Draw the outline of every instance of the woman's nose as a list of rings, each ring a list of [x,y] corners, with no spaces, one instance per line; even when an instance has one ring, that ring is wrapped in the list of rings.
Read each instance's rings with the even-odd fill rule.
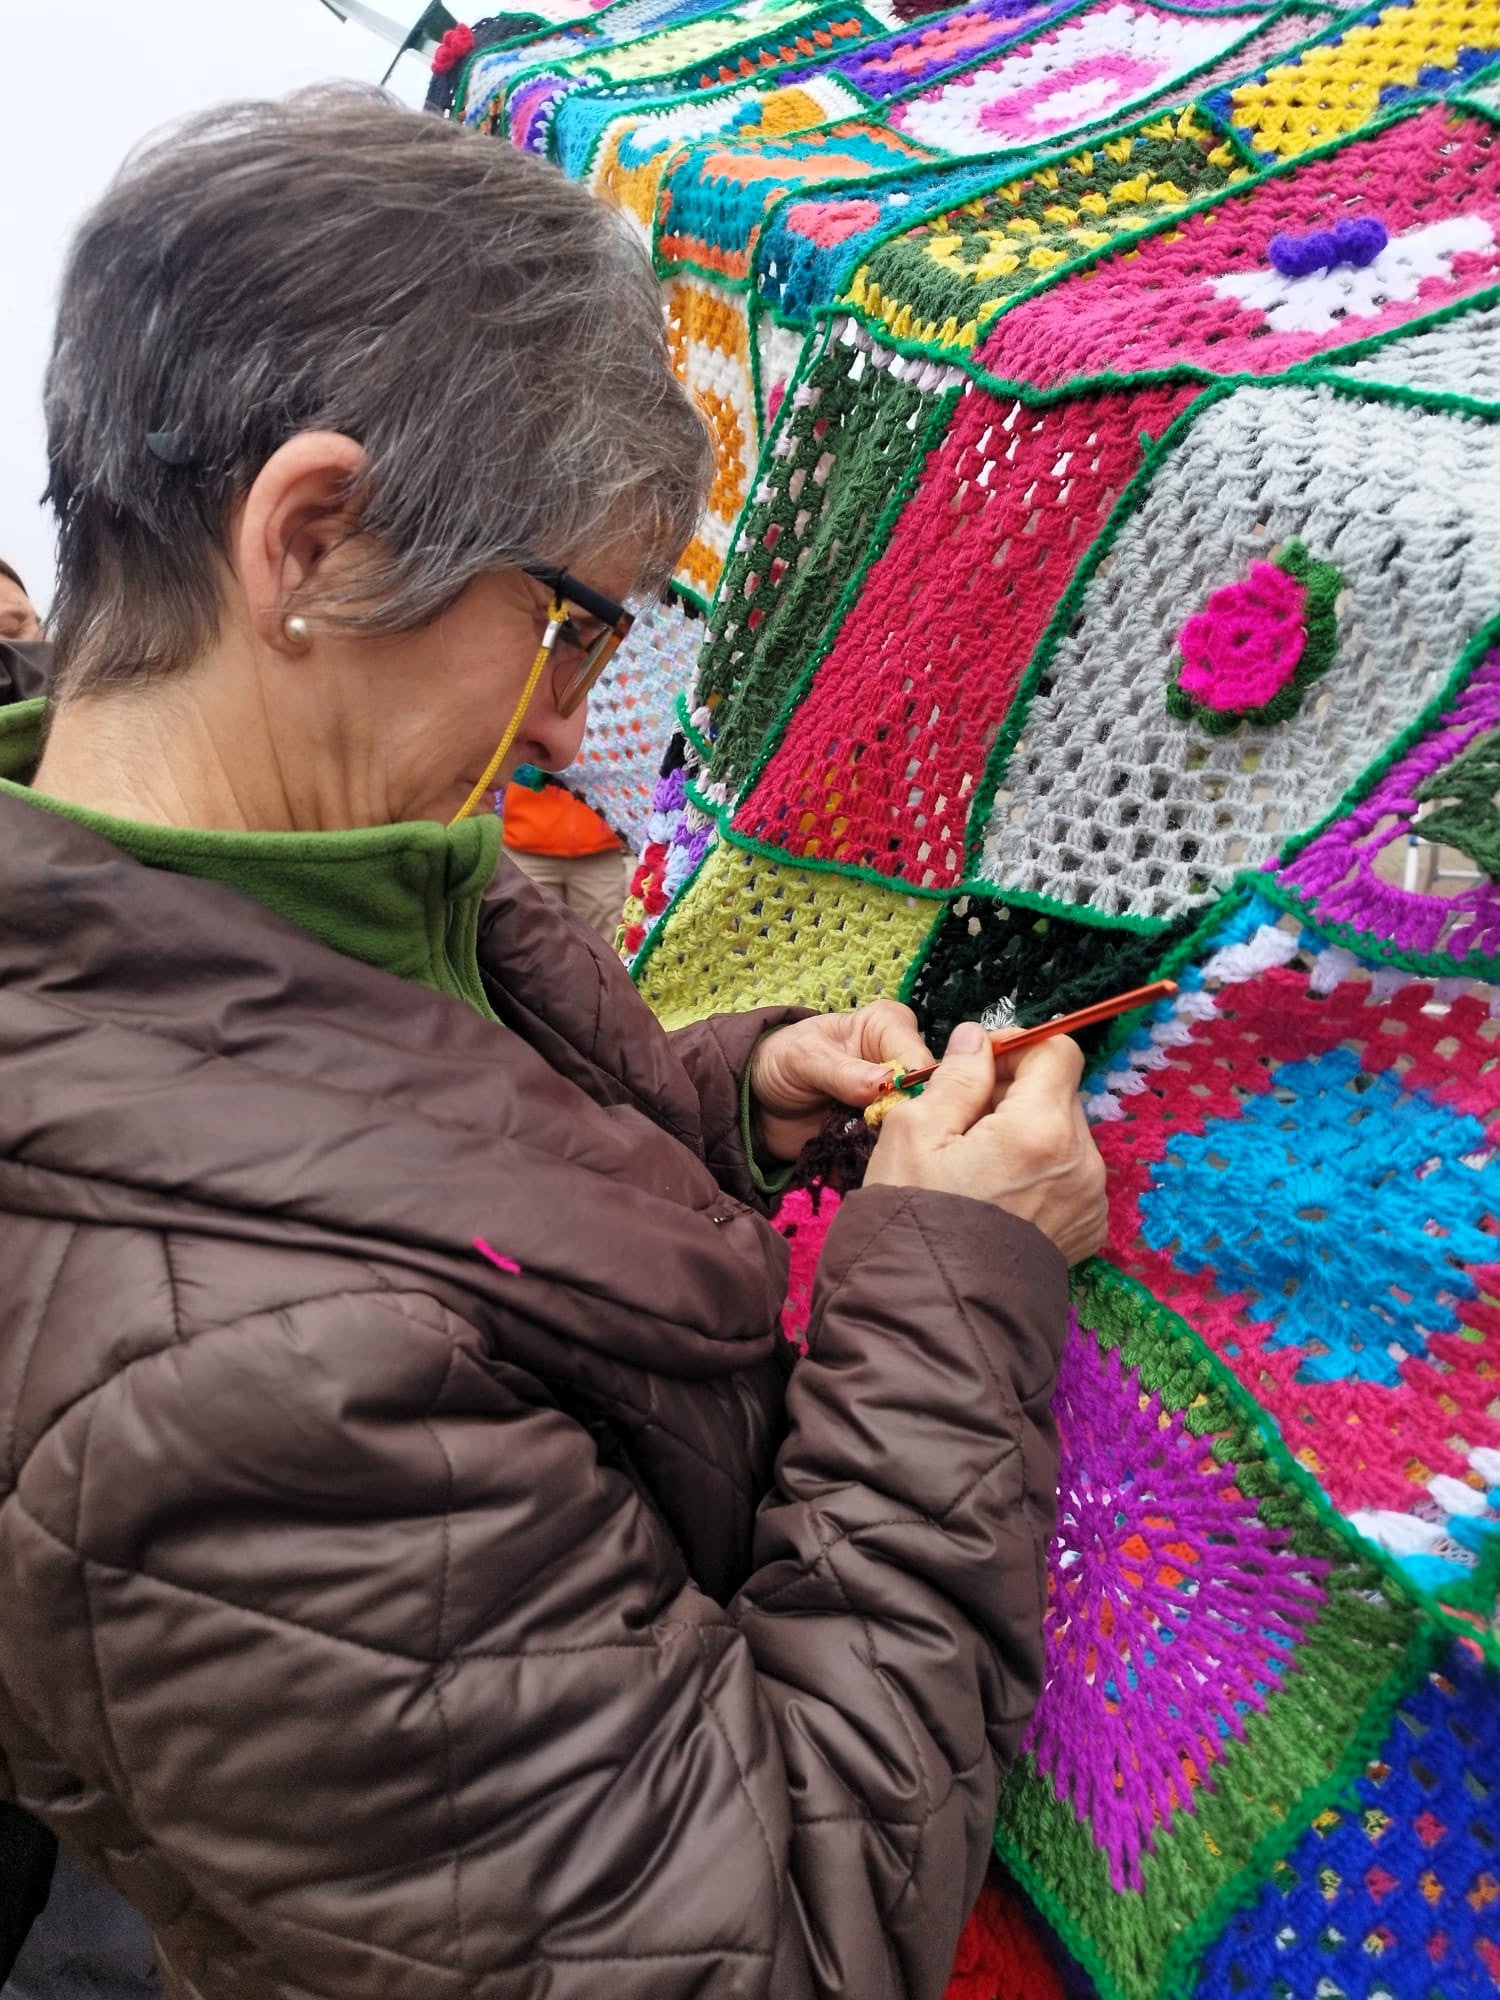
[[[586,698],[573,714],[565,718],[549,705],[547,716],[536,718],[539,725],[530,732],[546,746],[548,768],[557,772],[574,762],[578,756],[587,727],[589,703]]]

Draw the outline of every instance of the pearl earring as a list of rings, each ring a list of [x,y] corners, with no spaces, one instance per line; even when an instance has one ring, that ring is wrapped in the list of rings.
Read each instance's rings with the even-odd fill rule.
[[[284,619],[284,633],[289,642],[297,646],[309,644],[311,637],[310,627],[306,618],[299,614],[291,614]]]

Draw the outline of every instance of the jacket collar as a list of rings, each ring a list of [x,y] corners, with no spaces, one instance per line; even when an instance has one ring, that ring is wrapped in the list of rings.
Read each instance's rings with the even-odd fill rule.
[[[623,972],[504,862],[480,924],[481,971],[500,1023],[347,958],[228,887],[144,867],[97,834],[11,794],[0,798],[0,1060],[0,1205],[31,1212],[296,1241],[349,1256],[398,1263],[535,1348],[553,1368],[581,1349],[677,1374],[714,1375],[769,1353],[785,1271],[783,1245],[760,1218],[725,1200],[702,1158],[697,1099],[689,1078]],[[494,1270],[470,1246],[479,1235],[521,1266],[520,1277]]]
[[[243,892],[348,956],[439,992],[451,993],[491,1020],[476,966],[479,905],[496,867],[500,841],[494,814],[477,815],[448,827],[425,821],[324,833],[254,833],[169,826],[123,819],[66,804],[28,790],[40,756],[44,703],[36,701],[0,708],[0,791],[26,790],[31,802],[88,827],[147,866],[214,881]]]

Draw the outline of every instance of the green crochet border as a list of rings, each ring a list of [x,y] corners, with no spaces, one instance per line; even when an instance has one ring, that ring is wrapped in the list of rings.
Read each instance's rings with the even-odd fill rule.
[[[1310,379],[1327,374],[1343,375],[1351,365],[1374,357],[1389,347],[1398,347],[1415,331],[1429,331],[1451,319],[1456,319],[1500,302],[1500,281],[1452,300],[1430,312],[1366,338],[1320,352],[1291,371]],[[1500,399],[1468,398],[1453,394],[1454,406],[1488,415],[1500,407]],[[1359,383],[1378,382],[1378,378],[1359,378]],[[1402,384],[1380,384],[1384,387],[1410,387]]]
[[[1290,838],[1276,860],[1281,867],[1298,856],[1309,844],[1366,798],[1402,756],[1430,734],[1459,695],[1484,656],[1500,642],[1500,611],[1482,623],[1464,646],[1442,686],[1419,711],[1413,719],[1350,784],[1337,802],[1309,829]],[[1416,392],[1392,388],[1380,400],[1410,405]],[[1347,393],[1342,382],[1322,384],[1337,393]],[[1490,421],[1500,421],[1500,405],[1489,413]],[[1439,405],[1440,412],[1447,415],[1446,405]]]
[[[1123,490],[1100,535],[1084,555],[1038,645],[992,748],[971,802],[967,873],[977,873],[993,802],[1014,745],[1024,729],[1035,689],[1051,666],[1057,646],[1081,603],[1082,596],[1162,465],[1207,408],[1243,388],[1305,387],[1363,402],[1383,401],[1442,414],[1453,414],[1453,399],[1445,395],[1330,376],[1315,383],[1289,373],[1246,380],[1226,378],[1195,398],[1146,452],[1136,473]],[[1346,791],[1334,813],[1361,799],[1368,784],[1379,780],[1390,762],[1430,727],[1435,715],[1452,700],[1471,665],[1467,646],[1440,693],[1427,703],[1408,727]],[[1497,411],[1463,409],[1458,414],[1494,417]],[[1325,815],[1312,832],[1321,831],[1332,815]]]
[[[1334,806],[1312,827],[1290,839],[1276,858],[1275,867],[1284,868],[1321,835],[1367,799],[1396,763],[1439,725],[1482,660],[1500,644],[1500,615],[1499,611],[1475,631],[1442,688],[1374,762],[1358,775]],[[1500,979],[1500,953],[1451,954],[1401,951],[1391,942],[1347,923],[1322,918],[1304,893],[1283,883],[1268,869],[1241,877],[1320,936],[1348,947],[1362,957],[1424,977],[1468,976],[1477,979]]]
[[[1154,1321],[1173,1343],[1186,1348],[1243,1425],[1256,1436],[1282,1479],[1301,1496],[1330,1538],[1382,1573],[1394,1596],[1409,1603],[1417,1623],[1401,1661],[1382,1684],[1328,1779],[1300,1795],[1296,1810],[1256,1841],[1243,1865],[1221,1887],[1201,1914],[1178,1934],[1153,1988],[1123,1985],[1022,1850],[1008,1839],[1003,1825],[996,1828],[995,1851],[1099,1988],[1100,2000],[1187,2000],[1201,1959],[1235,1909],[1253,1900],[1275,1864],[1286,1856],[1323,1809],[1347,1805],[1347,1789],[1381,1746],[1398,1703],[1417,1685],[1458,1629],[1472,1639],[1469,1627],[1424,1623],[1420,1599],[1389,1558],[1352,1532],[1308,1474],[1288,1452],[1258,1406],[1193,1328],[1126,1274],[1097,1260],[1087,1266],[1084,1280],[1104,1296],[1106,1318],[1114,1295],[1136,1301],[1141,1318]],[[1092,1332],[1105,1333],[1083,1309]]]
[[[1151,238],[1171,232],[1196,215],[1252,196],[1267,182],[1296,173],[1309,163],[1373,138],[1392,127],[1448,101],[1433,95],[1403,100],[1364,125],[1287,160],[1261,166],[1246,179],[1215,189],[1090,249],[1038,276],[1036,283],[1006,299],[986,323],[987,334],[1008,313],[1112,259],[1127,256]],[[817,316],[855,317],[893,351],[960,368],[982,388],[1037,408],[1075,399],[1086,390],[1197,381],[1205,387],[1272,380],[1293,372],[1290,368],[1275,376],[1215,371],[1196,363],[1179,363],[1163,368],[1121,372],[1104,370],[1043,388],[994,373],[973,357],[904,338],[891,337],[884,323],[839,300],[820,307]],[[1407,333],[1438,319],[1446,307],[1413,316],[1391,332]],[[1215,123],[1201,100],[1180,109],[1193,109]],[[1071,155],[1085,143],[1081,138],[1068,149]],[[1030,162],[1005,178],[1031,170]]]
[[[1170,138],[1158,129],[1164,124],[1176,127],[1185,116],[1202,117],[1202,105],[1192,101],[1176,109],[1150,114],[1117,132],[1092,134],[1064,149],[1026,159],[995,185],[961,202],[931,203],[922,217],[905,211],[901,231],[888,231],[872,245],[851,276],[851,285],[860,272],[869,273],[882,251],[926,224],[948,222],[952,227],[967,208],[992,198],[1001,188],[1025,185],[1045,173],[1074,170],[1082,155],[1097,156],[1109,147],[1129,141],[1133,155],[1138,145],[1165,148],[1186,142],[1187,135],[1175,130]],[[979,298],[976,284],[973,318],[976,329],[974,341],[946,342],[893,333],[888,318],[855,300],[847,288],[822,312],[834,308],[854,319],[879,341],[967,370],[998,318],[1032,293],[1044,274],[1029,266],[1023,283],[989,302]],[[1243,177],[1257,171],[1228,140],[1213,149],[1229,152],[1233,164],[1222,169],[1225,184],[1210,191],[1222,194],[1237,170]],[[1072,270],[1087,248],[1077,244],[1060,253],[1065,261],[1053,269]],[[931,321],[939,308],[903,298],[902,302]],[[1188,198],[1172,206],[1164,212],[1177,215]],[[1201,137],[1211,138],[1211,127],[1200,126]],[[1142,163],[1138,171],[1151,172],[1150,161]],[[1204,151],[1205,164],[1213,165],[1210,151]]]
[[[1413,953],[1400,951],[1393,945],[1342,921],[1323,919],[1304,894],[1268,875],[1259,879],[1257,893],[1330,943],[1341,944],[1360,957],[1425,978],[1471,977],[1477,982],[1493,982],[1500,978],[1500,954],[1477,954],[1462,959],[1437,953]]]
[[[1148,449],[1094,544],[1086,551],[1041,637],[993,744],[971,801],[964,871],[958,884],[926,885],[825,857],[801,855],[733,828],[734,815],[753,791],[783,741],[786,727],[834,646],[849,605],[888,543],[890,532],[937,438],[932,435],[962,391],[953,388],[939,393],[920,448],[888,502],[865,552],[836,604],[807,668],[790,687],[732,801],[720,806],[689,785],[693,803],[714,821],[721,841],[782,865],[844,876],[894,893],[946,902],[965,895],[1021,904],[1039,913],[1147,935],[1166,928],[1169,920],[1132,913],[1113,915],[993,882],[978,873],[993,802],[1015,743],[1024,730],[1032,699],[1088,587],[1155,474],[1205,408],[1244,387],[1321,389],[1357,401],[1380,401],[1441,414],[1500,419],[1500,406],[1438,392],[1353,379],[1321,371],[1226,379],[1195,398]],[[1476,663],[1500,638],[1500,614],[1472,637],[1443,686],[1312,827],[1290,838],[1275,859],[1282,865],[1367,796],[1395,761],[1431,730],[1457,696]],[[1343,940],[1367,956],[1423,974],[1456,975],[1492,961],[1410,959],[1356,933]],[[901,985],[908,995],[936,940],[930,932]],[[1234,879],[1260,885],[1273,878],[1258,870],[1246,870]],[[695,747],[710,759],[713,747],[691,732]],[[1221,888],[1210,909],[1233,887]]]

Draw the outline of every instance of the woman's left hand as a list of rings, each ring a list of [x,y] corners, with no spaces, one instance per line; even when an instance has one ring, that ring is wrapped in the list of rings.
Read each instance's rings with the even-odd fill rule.
[[[852,1012],[811,1017],[772,1032],[758,1044],[751,1063],[751,1088],[759,1137],[771,1158],[792,1161],[819,1131],[830,1109],[840,1104],[861,1110],[875,1099],[892,1068],[909,1069],[927,1064],[932,1059],[917,1029],[916,1018],[909,1008],[891,1000],[878,1000]]]

